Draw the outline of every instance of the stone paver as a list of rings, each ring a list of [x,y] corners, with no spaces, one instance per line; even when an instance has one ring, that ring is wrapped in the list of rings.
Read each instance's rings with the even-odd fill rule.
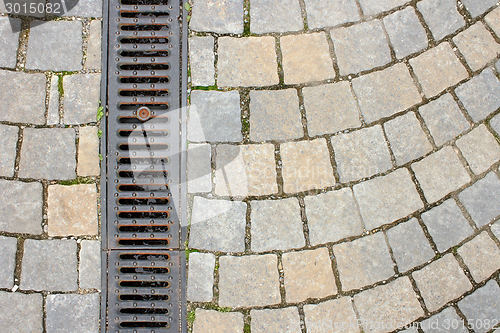
[[[456,84],[467,77],[468,73],[453,51],[449,43],[445,42],[437,46],[410,60],[410,64],[414,71],[425,95],[429,97],[436,95],[445,89]]]
[[[290,142],[281,145],[281,155],[283,167],[282,171],[284,182],[284,192],[289,193],[295,193],[312,189],[321,189],[335,184],[335,180],[328,150],[325,139],[322,138],[310,141]]]
[[[100,306],[99,293],[82,295],[72,294],[48,295],[46,302],[46,313],[47,311],[46,323],[47,331],[57,333],[69,332],[80,333],[95,333],[99,332],[99,304]]]
[[[380,286],[363,292],[354,296],[354,303],[358,311],[361,321],[365,322],[364,328],[364,332],[385,332],[392,331],[397,328],[407,325],[424,314],[411,285],[410,280],[406,277],[402,277],[386,285]]]
[[[308,333],[318,333],[339,331],[339,328],[343,329],[342,332],[353,333],[358,333],[360,331],[356,324],[357,320],[356,315],[353,310],[352,303],[349,297],[343,297],[338,299],[332,300],[317,304],[304,305],[305,322],[306,328]]]
[[[77,71],[82,69],[82,60],[83,56],[82,45],[82,25],[81,21],[76,20],[74,21],[55,21],[40,23],[40,21],[32,21],[30,28],[30,37],[28,43],[28,47],[26,65],[26,69],[34,69],[58,71]]]
[[[450,94],[446,94],[436,99],[425,105],[421,106],[418,110],[431,134],[436,145],[440,146],[446,142],[453,139],[463,132],[470,128],[470,125],[462,113],[456,102]]]
[[[500,115],[497,115],[490,120],[490,124],[493,129],[497,134],[498,135],[500,135]]]
[[[355,0],[304,0],[305,4],[307,16],[307,20],[309,29],[321,28],[325,27],[334,26],[348,22],[355,22],[360,18]]]
[[[354,25],[350,27],[334,29],[330,32],[334,47],[337,60],[341,75],[345,75],[360,72],[384,65],[391,61],[391,55],[387,39],[380,21],[376,20]]]
[[[2,218],[0,221],[0,230],[6,232],[17,233],[42,234],[42,197],[43,193],[42,184],[38,182],[31,182],[27,183],[18,181],[12,181],[0,179],[0,191],[2,194],[0,209],[0,215]]]
[[[404,4],[408,1],[406,0],[360,0],[359,2],[363,11],[364,15],[374,15],[382,12],[387,11]]]
[[[195,86],[210,86],[215,84],[215,63],[214,42],[214,38],[211,36],[207,36],[199,37],[196,36],[189,38],[189,51],[191,74],[191,83]]]
[[[14,168],[17,150],[17,144],[18,138],[19,128],[14,126],[0,125],[0,146],[3,148],[0,152],[0,176],[11,177],[14,175]]]
[[[298,309],[295,306],[290,308],[278,309],[252,310],[250,311],[251,323],[251,331],[254,333],[283,332],[292,333],[301,333],[300,321]]]
[[[189,144],[188,149],[187,167],[188,179],[188,193],[209,192],[212,190],[212,183],[211,150],[211,146],[208,144]]]
[[[99,142],[98,132],[98,128],[94,126],[89,126],[85,127],[80,127],[79,130],[78,153],[77,170],[77,174],[84,177],[91,176],[99,176],[100,174]]]
[[[342,243],[333,246],[333,250],[337,263],[337,269],[338,269],[343,290],[347,291],[364,287],[389,278],[395,274],[393,264],[385,238],[382,232],[376,234],[358,239],[350,242]]]
[[[452,307],[448,307],[439,313],[434,315],[427,319],[421,322],[421,327],[424,333],[464,333],[468,331],[462,326],[461,319],[456,312]]]
[[[77,268],[77,245],[75,240],[35,240],[27,239],[24,244],[24,252],[22,264],[21,282],[20,287],[22,290],[49,291],[76,291],[78,287],[77,282],[78,275]]]
[[[191,103],[188,126],[188,140],[198,142],[208,141],[209,142],[237,142],[242,140],[241,125],[240,97],[237,91],[226,92],[194,90],[191,94]]]
[[[486,177],[476,182],[476,183],[459,194],[459,199],[462,203],[476,224],[480,227],[485,225],[500,214],[500,206],[496,204],[500,197],[500,182],[494,173],[489,173]]]
[[[393,252],[394,257],[400,272],[404,272],[417,266],[423,264],[434,257],[434,253],[424,233],[417,220],[414,218],[406,222],[400,224],[395,227],[388,230],[387,235],[389,244]]]
[[[453,199],[448,199],[440,205],[422,214],[422,219],[426,226],[431,236],[437,247],[438,251],[442,252],[459,243],[464,239],[472,235],[474,231],[463,215],[459,208]]]
[[[483,333],[489,331],[495,322],[498,324],[498,318],[500,318],[500,289],[497,283],[493,279],[484,286],[478,289],[472,294],[466,297],[462,300],[458,302],[458,306],[467,319],[471,321],[474,331],[478,333]],[[485,326],[487,318],[490,323],[489,327]]]
[[[497,0],[464,0],[461,2],[463,2],[466,8],[473,17],[479,16],[485,12],[490,8],[497,4]]]
[[[0,91],[0,108],[4,111],[0,113],[0,121],[4,121],[20,123],[28,123],[40,125],[45,123],[45,91],[46,79],[45,75],[40,73],[30,74],[0,70],[0,83],[2,87]]]
[[[16,263],[17,239],[12,237],[6,237],[0,236],[0,266],[2,269],[0,272],[0,288],[4,288],[11,289],[14,285],[14,274]]]
[[[85,68],[90,69],[101,70],[101,55],[102,51],[101,46],[102,32],[101,34],[102,28],[102,22],[99,20],[94,20],[90,22],[89,34],[86,55]]]
[[[457,30],[465,25],[465,21],[462,15],[458,11],[455,0],[424,0],[417,3],[417,8],[422,14],[426,23],[431,31],[433,36],[436,40],[440,40],[444,37],[455,32]]]
[[[340,182],[346,182],[353,181],[372,176],[386,171],[392,167],[391,157],[385,140],[382,128],[379,124],[372,127],[366,128],[346,134],[342,134],[332,137],[331,140],[335,156],[335,160],[337,165],[337,170],[340,176]]]
[[[211,302],[213,297],[214,272],[215,266],[215,256],[210,253],[198,253],[194,252],[189,254],[189,271],[187,293],[187,300],[193,302]]]
[[[308,135],[312,136],[335,133],[350,128],[355,128],[361,126],[359,109],[353,96],[348,82],[338,82],[338,83],[313,87],[306,87],[303,89],[304,105],[306,112]]]
[[[222,87],[227,86],[267,86],[274,85],[279,83],[277,62],[275,48],[275,38],[269,37],[254,37],[242,38],[222,37],[218,39],[218,85]],[[214,2],[213,0],[206,1]]]
[[[64,101],[63,100],[64,114],[64,124],[83,124],[92,122],[96,122],[97,110],[99,106],[100,94],[100,82],[101,78],[100,74],[76,74],[63,77]]]
[[[496,238],[500,240],[500,222],[497,221],[496,223],[491,226],[491,230],[495,236]]]
[[[363,234],[363,228],[362,221],[351,189],[345,188],[337,191],[333,191],[313,196],[305,196],[305,207],[308,224],[309,234],[310,241],[312,245],[324,244],[330,242],[335,242],[347,237]]]
[[[284,282],[287,302],[292,303],[301,302],[311,298],[323,298],[335,294],[337,291],[329,254],[327,248],[320,248],[315,250],[285,253],[282,258],[284,273]]]
[[[2,326],[12,332],[23,333],[41,333],[44,331],[43,326],[43,298],[41,294],[29,294],[15,293],[0,291],[0,308],[3,308],[0,312],[0,319],[2,323]]]
[[[242,202],[208,199],[196,196],[194,200],[190,232],[190,241],[189,246],[192,248],[226,252],[242,252],[245,248],[244,240],[245,236],[246,216],[247,204]]]
[[[355,197],[359,205],[361,214],[363,218],[366,228],[370,230],[404,217],[419,209],[423,208],[423,204],[407,169],[399,169],[386,176],[377,178],[358,184],[353,187]]]
[[[97,204],[97,189],[95,184],[81,184],[72,186],[56,185],[52,185],[48,187],[48,232],[49,236],[61,236],[98,235]]]
[[[244,324],[243,319],[243,314],[238,312],[222,313],[217,311],[200,309],[196,309],[195,314],[196,318],[193,325],[193,333],[243,333]]]
[[[494,30],[498,37],[500,34],[500,8],[497,8],[491,12],[487,15],[486,15],[484,19],[489,27]]]
[[[259,34],[275,32],[289,32],[303,30],[304,26],[301,14],[301,9],[298,0],[253,0],[251,4],[250,19],[250,31],[253,33]]]
[[[47,118],[46,125],[55,125],[60,123],[59,104],[60,95],[59,90],[59,83],[60,77],[57,75],[52,75],[50,82],[49,101],[47,113]]]
[[[458,189],[470,181],[470,177],[460,161],[455,151],[449,145],[440,150],[415,163],[411,166],[422,189],[426,198],[430,202],[435,202],[448,194]]]
[[[296,89],[285,89],[287,90],[269,91],[250,91],[250,140],[258,142],[272,140],[286,140],[299,138],[303,136],[303,132],[301,115],[299,107],[299,101]]]
[[[489,167],[500,159],[500,147],[496,139],[488,130],[484,124],[479,126],[466,135],[457,140],[456,145],[461,151],[468,163],[474,173],[479,174],[486,171]]]
[[[251,249],[255,252],[261,252],[275,250],[287,250],[295,248],[301,248],[305,246],[305,240],[303,232],[303,224],[301,220],[299,203],[296,198],[286,198],[288,199],[276,200],[254,201],[250,202],[251,210]]]
[[[484,66],[490,61],[497,57],[500,52],[500,45],[496,43],[493,37],[488,30],[487,31],[482,22],[478,22],[456,36],[452,39],[462,54],[463,54],[468,64],[471,68],[474,71],[478,70]]]
[[[428,43],[426,33],[419,20],[413,8],[410,6],[402,10],[394,13],[385,17],[383,21],[386,30],[397,57],[399,59],[403,58],[411,54],[422,50],[427,47]]]
[[[384,70],[362,76],[353,80],[353,88],[359,104],[365,122],[370,123],[389,116],[407,109],[421,101],[421,97],[405,64],[397,64]]]
[[[220,195],[240,196],[273,194],[278,191],[274,153],[274,146],[270,144],[255,145],[242,145],[238,146],[228,145],[218,145],[216,153],[216,168],[214,181],[215,183],[215,194]]]
[[[397,165],[401,165],[420,157],[431,151],[432,147],[421,127],[420,123],[413,112],[410,112],[406,114],[389,121],[384,124],[384,128],[392,150],[395,156]]]
[[[197,0],[192,9],[192,17],[189,23],[189,28],[196,31],[209,31],[219,33],[231,33],[238,34],[243,32],[243,0],[229,0],[225,1],[209,0]]]
[[[412,274],[419,290],[429,311],[435,311],[450,301],[456,299],[466,292],[470,290],[472,286],[452,254],[448,254],[420,270]]]
[[[458,254],[463,258],[464,262],[469,269],[473,278],[477,282],[481,282],[485,280],[497,270],[500,269],[500,250],[495,243],[486,232],[482,232],[473,239],[462,246],[458,250]]]
[[[281,302],[278,271],[277,264],[277,257],[271,253],[266,255],[256,255],[236,257],[230,256],[222,256],[219,260],[220,264],[219,273],[220,278],[219,287],[219,305],[222,307],[244,307],[261,306],[277,304]]]
[[[280,42],[283,59],[284,84],[297,84],[315,81],[321,81],[335,78],[335,73],[325,32],[316,33],[284,36],[280,38]]]
[[[4,17],[0,17],[0,67],[15,68],[17,60],[17,53],[19,42],[18,42],[20,27],[21,29],[21,20],[19,19]]]
[[[480,75],[476,76],[456,89],[456,94],[473,120],[477,122],[484,119],[491,113],[500,107],[500,82],[493,73],[491,69],[485,69]]]
[[[88,0],[79,0],[78,2],[74,3],[74,7],[70,8],[66,13],[63,9],[63,14],[57,16],[63,16],[67,17],[68,16],[87,17],[98,18],[102,16],[102,3],[98,1]],[[56,3],[61,3],[56,0],[49,0],[49,3],[55,4]]]
[[[101,289],[101,242],[96,240],[82,240],[81,245],[80,255],[79,272],[79,284],[80,288],[85,289]]]

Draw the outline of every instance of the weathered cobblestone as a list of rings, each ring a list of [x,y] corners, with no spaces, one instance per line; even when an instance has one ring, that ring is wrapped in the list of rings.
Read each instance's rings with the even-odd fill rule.
[[[490,120],[490,124],[494,131],[499,135],[500,135],[500,115],[497,115]]]
[[[314,0],[305,0],[305,4],[309,29],[321,28],[325,27],[334,26],[348,22],[354,22],[360,19],[355,1],[329,0],[322,1]]]
[[[39,333],[43,332],[43,298],[41,294],[27,294],[6,292],[0,291],[0,307],[3,311],[0,311],[0,319],[4,328],[8,328],[8,331],[22,333]]]
[[[468,74],[465,68],[460,62],[453,51],[449,43],[445,42],[429,50],[415,58],[411,59],[410,63],[416,75],[425,95],[429,97],[436,95],[445,89],[456,84],[462,80],[467,78]]]
[[[481,74],[473,78],[469,81],[460,86],[455,90],[458,97],[471,117],[476,122],[483,120],[485,118],[491,113],[500,107],[500,82],[493,73],[491,69],[485,69]]]
[[[102,22],[99,20],[94,20],[90,22],[88,45],[87,43],[87,49],[85,66],[87,69],[91,69],[100,70],[101,68],[101,52],[102,54],[101,46],[102,32],[101,34],[102,28]]]
[[[14,274],[16,263],[17,239],[12,237],[6,237],[0,236],[0,266],[3,268],[0,271],[0,288],[5,288],[9,289],[13,287],[14,283]]]
[[[362,220],[353,196],[352,190],[347,188],[336,191],[332,191],[314,196],[305,196],[305,207],[308,224],[310,241],[312,245],[315,245],[338,241],[344,238],[362,234],[363,230]]]
[[[450,94],[445,94],[437,99],[419,108],[419,112],[424,120],[426,125],[430,132],[434,140],[436,145],[440,146],[446,142],[453,139],[470,127],[470,125],[460,110],[460,109]]]
[[[99,333],[99,294],[95,293],[93,294],[87,294],[83,295],[73,294],[47,295],[46,310],[47,314],[46,321],[47,332]]]
[[[0,146],[3,148],[0,152],[0,176],[12,177],[14,174],[14,167],[17,151],[17,144],[19,128],[14,126],[0,125]]]
[[[303,232],[303,224],[301,220],[299,203],[296,198],[286,198],[288,199],[276,200],[254,201],[250,202],[251,208],[251,247],[253,252],[261,252],[275,250],[287,250],[295,248],[301,248],[305,246],[305,240]]]
[[[462,300],[458,302],[458,306],[467,319],[471,320],[474,326],[474,331],[478,333],[483,333],[488,331],[493,326],[492,323],[496,319],[500,318],[500,289],[497,283],[493,279],[484,286],[478,289],[473,293]],[[490,320],[491,326],[486,328],[486,325],[481,325],[480,323],[486,323],[486,319]]]
[[[395,156],[397,165],[401,165],[420,157],[431,151],[432,147],[421,127],[419,122],[414,113],[411,112],[389,121],[384,124],[384,127],[393,152]]]
[[[195,313],[196,318],[193,325],[193,333],[243,333],[244,324],[243,319],[243,314],[238,312],[222,313],[217,311],[200,309],[198,308]]]
[[[473,239],[462,246],[458,249],[458,254],[463,258],[464,262],[469,269],[473,278],[477,282],[482,282],[490,276],[497,270],[500,269],[500,250],[495,243],[486,232],[482,232]]]
[[[486,171],[489,167],[500,159],[500,147],[496,139],[488,130],[484,124],[479,126],[466,135],[457,140],[456,144],[463,154],[474,173],[479,174]]]
[[[457,205],[453,199],[448,199],[440,205],[422,214],[422,219],[426,226],[437,247],[438,251],[442,252],[459,243],[464,239],[472,235],[474,231],[465,218]]]
[[[17,52],[19,43],[18,39],[21,26],[21,20],[19,19],[4,17],[0,17],[0,67],[15,68],[17,60]]]
[[[392,331],[400,325],[404,326],[412,322],[424,314],[411,285],[410,280],[406,277],[402,277],[386,285],[379,286],[373,289],[365,291],[354,296],[354,303],[358,311],[361,320],[367,323],[364,328],[364,332],[385,332]],[[393,326],[387,327],[389,325]]]
[[[203,249],[211,251],[234,252],[242,252],[245,248],[244,240],[245,236],[246,218],[247,203],[232,201],[207,199],[196,196],[194,200],[192,217],[191,221],[190,238],[189,247],[197,249]]]
[[[80,288],[85,289],[92,289],[92,288],[100,290],[101,288],[101,242],[94,240],[83,240],[81,243],[80,257],[79,270],[79,284]]]
[[[381,118],[388,117],[396,113],[407,109],[421,101],[421,97],[411,77],[407,67],[403,64],[398,64],[381,71],[362,76],[353,80],[353,87],[359,103],[365,122],[370,123],[378,120]]]
[[[291,308],[278,309],[250,310],[251,324],[252,333],[284,332],[293,333],[300,333],[301,332],[299,313],[297,307],[289,307]]]
[[[393,264],[385,238],[383,233],[377,233],[373,235],[364,237],[350,242],[342,243],[333,246],[334,255],[337,261],[337,265],[343,290],[347,291],[360,288],[387,279],[395,274]]]
[[[421,187],[425,196],[429,202],[435,202],[451,192],[456,190],[470,181],[470,177],[460,161],[456,153],[449,145],[430,155],[418,162],[412,164],[412,168]]]
[[[194,252],[189,254],[189,270],[187,294],[188,301],[195,302],[211,302],[213,297],[214,272],[215,266],[215,256],[210,253],[198,253]]]
[[[82,23],[78,20],[72,21],[58,21],[44,22],[41,24],[38,20],[31,23],[26,63],[26,69],[34,69],[58,71],[77,71],[82,69],[82,60],[83,56],[82,45]]]
[[[353,187],[355,197],[359,205],[361,214],[363,218],[366,228],[370,230],[404,217],[423,207],[423,204],[413,183],[410,174],[407,169],[399,169],[386,176],[377,178],[358,184]]]
[[[492,28],[497,35],[498,37],[500,34],[500,7],[494,10],[487,15],[485,16],[485,20],[488,25]]]
[[[461,2],[463,2],[466,8],[473,17],[479,16],[485,12],[490,8],[497,4],[497,0],[464,0]]]
[[[302,121],[299,106],[299,101],[296,89],[285,89],[287,90],[267,91],[250,91],[250,140],[257,142],[269,140],[285,140],[299,138],[303,136]]]
[[[64,99],[63,103],[64,107],[64,124],[83,124],[92,122],[96,122],[97,112],[99,104],[101,74],[77,74],[72,75],[64,76],[63,81],[64,95]]]
[[[97,18],[102,17],[102,9],[103,5],[100,1],[84,0],[79,0],[71,9],[66,12],[63,11],[62,16],[69,17],[67,16],[88,17]],[[51,4],[60,3],[56,0],[49,0]]]
[[[303,88],[304,104],[306,112],[308,135],[312,136],[335,133],[350,128],[355,128],[361,126],[359,109],[353,96],[348,82],[339,82],[339,83],[323,85],[314,87],[307,87]]]
[[[356,325],[350,327],[350,324],[357,322],[356,314],[354,312],[351,301],[349,297],[343,297],[338,299],[332,300],[317,304],[304,305],[305,322],[306,328],[308,333],[315,333],[334,332],[342,323],[347,329],[342,331],[349,333],[356,333],[360,332]]]
[[[500,206],[496,204],[500,197],[500,182],[494,173],[489,173],[488,175],[471,186],[459,194],[459,199],[463,204],[475,223],[480,227],[485,225],[500,214]]]
[[[80,127],[79,130],[78,153],[77,172],[78,176],[84,176],[82,177],[93,176],[99,176],[100,174],[99,142],[98,133],[98,127],[94,126],[88,126],[86,127]]]
[[[335,185],[335,179],[333,173],[333,169],[330,162],[330,158],[325,139],[322,138],[311,141],[292,142],[281,144],[281,155],[283,166],[282,170],[284,182],[284,191],[287,193],[295,193],[312,189],[319,189]]]
[[[456,2],[453,0],[425,0],[417,3],[417,9],[421,12],[435,39],[440,40],[446,36],[453,33],[457,30],[465,25],[465,20],[458,11]]]
[[[462,320],[457,314],[454,308],[448,307],[439,313],[432,316],[421,323],[421,327],[424,333],[463,333],[468,332],[460,324]],[[453,322],[458,324],[452,325]]]
[[[274,155],[274,146],[271,144],[262,144],[260,145],[243,145],[239,146],[227,145],[221,145],[217,147],[217,152],[215,178],[215,194],[220,195],[244,196],[251,195],[263,195],[277,193],[278,189],[277,185]]]
[[[417,220],[414,218],[404,223],[402,223],[388,230],[387,235],[389,244],[392,249],[394,257],[400,272],[404,272],[417,266],[423,264],[434,257],[434,253],[424,233]]]
[[[59,75],[52,75],[50,82],[49,101],[47,114],[47,118],[46,125],[55,125],[60,123],[59,106],[59,100],[60,96],[59,91]]]
[[[266,255],[257,255],[239,257],[223,256],[219,259],[220,263],[219,274],[220,278],[219,285],[219,305],[222,307],[243,307],[262,306],[276,304],[281,302],[279,286],[279,280],[277,264],[277,256],[270,254]]]
[[[279,83],[277,62],[275,48],[275,41],[274,37],[256,37],[242,38],[222,37],[218,39],[218,85],[222,87],[229,86],[265,86],[274,85]]]
[[[0,221],[0,230],[6,232],[17,233],[42,234],[42,203],[43,205],[42,195],[43,191],[41,183],[37,182],[26,183],[17,181],[12,181],[0,179],[0,191],[2,194],[0,209],[0,215],[2,218]]]
[[[341,75],[356,73],[384,65],[392,61],[387,39],[380,21],[376,20],[354,25],[350,27],[334,29],[330,33],[334,44],[335,52]]]
[[[209,142],[237,142],[242,140],[241,125],[240,97],[237,91],[222,92],[216,91],[208,91],[194,90],[191,94],[191,103],[188,127],[188,140],[198,142],[208,141]]]
[[[471,68],[474,71],[478,70],[484,66],[490,61],[494,59],[500,52],[500,45],[496,43],[489,31],[484,26],[483,22],[478,22],[459,34],[453,38],[454,43],[457,45],[460,51],[464,56],[468,64]]]
[[[22,271],[20,288],[23,290],[48,291],[76,291],[78,287],[77,282],[78,275],[77,268],[77,248],[76,241],[72,240],[35,240],[27,239],[24,244],[24,254],[22,264]]]
[[[360,4],[363,11],[364,15],[375,15],[385,11],[387,11],[402,5],[408,1],[406,0],[359,0]]]
[[[215,62],[214,43],[214,39],[212,36],[196,37],[197,36],[189,38],[189,50],[191,74],[191,83],[195,86],[210,86],[215,84]]]
[[[413,53],[415,53],[427,47],[428,43],[426,33],[419,20],[413,8],[410,6],[402,10],[394,13],[385,17],[383,22],[397,57],[399,59],[403,58]]]
[[[192,9],[192,17],[189,23],[190,29],[197,31],[209,31],[219,33],[231,33],[238,34],[243,32],[243,0],[231,0],[220,2],[222,1],[210,0],[197,0]]]
[[[328,251],[325,247],[314,250],[295,252],[291,252],[283,254],[284,281],[286,294],[286,300],[290,303],[295,303],[304,301],[311,298],[323,298],[335,294],[337,290]]]
[[[0,84],[2,88],[0,91],[0,108],[4,111],[0,113],[0,121],[4,121],[26,123],[41,125],[45,123],[45,99],[46,95],[45,91],[46,79],[45,75],[40,73],[30,74],[0,70]]]
[[[491,230],[495,236],[496,238],[500,240],[500,222],[497,221],[496,223],[491,226]]]
[[[329,48],[326,37],[324,32],[310,34],[292,35],[281,37],[280,42],[283,58],[284,84],[297,84],[315,81],[320,81],[335,78],[335,74]]]
[[[252,33],[261,34],[275,32],[289,32],[303,30],[304,26],[301,14],[301,9],[298,1],[294,0],[254,0],[251,4],[250,19],[250,29]]]
[[[332,137],[331,140],[337,165],[337,169],[340,176],[340,181],[345,182],[358,180],[367,177],[386,171],[392,167],[390,154],[384,137],[382,128],[379,124],[375,126],[363,129],[347,134],[342,134]]]
[[[429,311],[435,311],[450,301],[459,297],[473,287],[453,256],[452,254],[448,254],[420,270],[413,273],[413,276]]]
[[[188,175],[188,193],[209,192],[212,190],[212,179],[211,156],[211,146],[208,144],[189,144],[188,149],[187,171]]]

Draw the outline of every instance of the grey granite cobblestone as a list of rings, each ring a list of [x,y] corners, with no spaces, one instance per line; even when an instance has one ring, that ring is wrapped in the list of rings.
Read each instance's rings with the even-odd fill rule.
[[[479,126],[464,136],[457,140],[456,144],[462,153],[474,173],[479,174],[486,171],[488,168],[500,159],[500,147],[496,139],[488,130],[484,124]]]
[[[215,0],[197,0],[192,9],[192,17],[189,23],[189,28],[196,31],[209,31],[217,33],[232,33],[237,34],[243,32],[243,0],[213,1]]]
[[[210,36],[199,37],[195,36],[190,38],[189,39],[189,51],[191,75],[191,83],[195,86],[210,86],[215,84],[215,64],[214,41],[214,37]]]
[[[483,231],[458,249],[458,253],[462,258],[465,264],[468,268],[475,281],[479,283],[485,280],[500,268],[500,250],[496,244],[487,233]]]
[[[453,33],[457,30],[465,25],[465,21],[461,14],[458,11],[457,5],[455,0],[424,0],[417,3],[417,8],[422,14],[426,23],[431,31],[433,36],[436,40],[440,40],[446,36]]]
[[[497,134],[498,135],[500,135],[500,115],[497,115],[490,120],[490,125]]]
[[[474,325],[474,331],[478,333],[488,332],[489,328],[482,324],[486,323],[486,318],[491,322],[500,318],[500,288],[495,280],[490,280],[490,281],[470,295],[467,296],[462,300],[457,303],[460,310],[465,316],[467,319],[472,321],[472,325]]]
[[[424,333],[464,333],[468,332],[461,324],[462,319],[458,315],[453,307],[448,307],[439,313],[434,315],[427,319],[421,322],[421,327]]]
[[[326,301],[318,304],[310,304],[304,305],[305,325],[308,333],[314,333],[333,332],[343,325],[347,325],[347,329],[343,332],[354,333],[359,333],[360,331],[356,325],[352,326],[349,324],[356,323],[357,319],[353,308],[351,299],[348,297],[343,297],[338,299]]]
[[[187,300],[193,302],[211,302],[213,297],[214,273],[216,259],[214,255],[210,253],[198,253],[194,252],[189,254],[189,272],[187,290]]]
[[[0,152],[0,176],[11,177],[14,175],[14,171],[15,161],[17,153],[17,144],[18,138],[19,128],[14,126],[0,125],[0,146],[2,149]]]
[[[48,125],[55,125],[60,123],[60,116],[59,111],[60,101],[59,84],[60,76],[56,75],[52,75],[50,81],[49,100],[46,123]]]
[[[496,238],[500,240],[500,222],[498,221],[492,225],[491,228],[492,233],[494,234]]]
[[[292,333],[298,333],[302,332],[301,330],[299,313],[297,307],[288,307],[290,308],[277,309],[250,310],[251,324],[251,329],[253,333],[283,332]]]
[[[498,1],[494,0],[462,0],[466,8],[473,17],[479,16],[498,3]]]
[[[81,245],[80,255],[79,270],[79,284],[80,288],[85,289],[94,289],[101,290],[101,242],[96,240],[82,240]]]
[[[0,267],[2,268],[0,271],[0,288],[4,288],[11,289],[14,285],[14,273],[16,265],[17,239],[13,237],[6,237],[0,236]]]
[[[10,332],[25,333],[40,333],[44,332],[43,323],[43,295],[38,293],[30,294],[15,293],[0,291],[0,307],[3,311],[0,311],[0,318],[3,328],[8,328]]]
[[[74,6],[74,7],[69,10],[62,15],[66,17],[71,16],[83,17],[92,18],[98,18],[102,17],[102,11],[103,3],[99,1],[91,0],[79,0]],[[50,3],[61,3],[57,0],[49,0]]]
[[[64,100],[63,102],[64,110],[64,124],[83,124],[92,122],[96,122],[97,110],[99,106],[100,94],[100,88],[101,74],[75,74],[73,75],[68,75],[63,77]]]
[[[56,333],[65,333],[69,332],[76,333],[99,333],[99,310],[100,298],[98,293],[84,295],[74,294],[70,294],[48,295],[46,302],[46,322],[47,332]]]
[[[342,1],[344,0],[304,0],[305,4],[307,16],[308,25],[310,29],[320,28],[334,26],[348,22],[354,22],[360,19],[357,6],[355,0]]]
[[[388,11],[396,7],[401,6],[408,2],[408,0],[359,0],[364,15],[375,15],[385,11]]]
[[[189,144],[188,149],[187,171],[188,175],[188,189],[189,193],[206,192],[211,192],[212,188],[212,178],[211,155],[211,146],[208,144]]]
[[[17,61],[17,52],[19,44],[18,37],[19,39],[19,33],[21,26],[21,20],[19,19],[4,17],[0,17],[0,67],[15,68]]]
[[[250,31],[253,33],[259,34],[275,32],[290,32],[303,30],[304,26],[301,14],[301,9],[298,0],[253,0],[251,3],[250,18]]]
[[[462,203],[478,227],[482,227],[488,223],[493,219],[500,215],[500,206],[496,204],[500,197],[500,182],[496,175],[491,172],[482,179],[463,191],[459,195],[459,199]]]

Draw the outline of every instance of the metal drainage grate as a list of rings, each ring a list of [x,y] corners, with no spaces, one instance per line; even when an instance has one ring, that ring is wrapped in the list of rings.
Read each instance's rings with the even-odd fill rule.
[[[181,290],[180,221],[177,213],[180,202],[181,166],[181,130],[185,127],[181,123],[181,50],[182,34],[180,20],[182,0],[110,0],[107,12],[107,87],[106,96],[108,112],[107,123],[106,166],[105,211],[103,230],[104,269],[102,331],[117,333],[142,333],[181,332]]]

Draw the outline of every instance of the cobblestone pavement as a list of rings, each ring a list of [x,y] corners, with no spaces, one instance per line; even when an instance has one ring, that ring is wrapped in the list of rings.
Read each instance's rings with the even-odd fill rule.
[[[192,210],[190,216],[188,290],[190,330],[194,333],[254,333],[391,332],[413,324],[404,332],[500,332],[492,327],[500,320],[500,144],[500,8],[495,0],[231,0],[192,0],[190,27],[190,89],[188,185]]]
[[[34,17],[7,15],[7,7],[0,1],[0,167],[0,314],[1,332],[61,332],[68,333],[99,332],[99,310],[101,281],[100,266],[100,245],[98,189],[100,172],[98,149],[100,135],[98,113],[100,90],[102,1],[82,1],[63,17]]]

